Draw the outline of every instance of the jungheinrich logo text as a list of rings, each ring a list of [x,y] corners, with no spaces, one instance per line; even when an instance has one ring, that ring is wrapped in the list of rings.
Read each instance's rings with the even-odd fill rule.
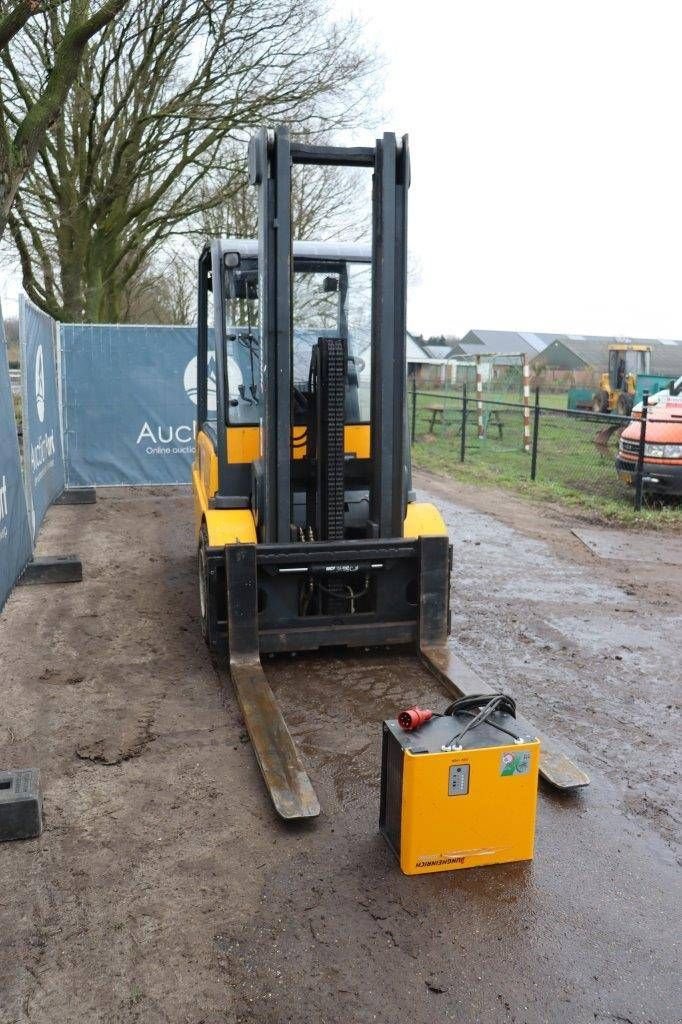
[[[466,859],[464,855],[428,855],[418,858],[416,863],[416,867],[439,866],[450,864],[460,864],[464,863]]]

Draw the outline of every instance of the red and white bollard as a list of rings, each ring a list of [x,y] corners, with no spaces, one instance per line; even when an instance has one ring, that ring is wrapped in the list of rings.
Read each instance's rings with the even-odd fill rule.
[[[530,411],[530,368],[528,358],[526,354],[522,356],[523,362],[522,366],[523,384],[523,412],[524,434],[524,450],[528,452],[531,448]]]

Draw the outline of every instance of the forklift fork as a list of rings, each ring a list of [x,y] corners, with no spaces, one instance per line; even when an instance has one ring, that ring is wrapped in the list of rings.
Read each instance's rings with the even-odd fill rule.
[[[423,537],[420,544],[420,596],[418,630],[418,651],[422,662],[432,675],[456,698],[497,692],[491,686],[479,678],[473,670],[451,650],[448,644],[449,624],[448,620],[450,572],[444,573],[442,567],[448,564],[449,543],[447,537]],[[535,726],[519,716],[517,720],[523,733],[540,739],[540,773],[553,787],[563,790],[572,790],[589,784],[589,776],[575,765],[552,739],[539,733]]]
[[[319,802],[261,664],[258,645],[256,552],[255,545],[226,545],[225,556],[230,671],[233,685],[263,778],[277,812],[283,819],[301,819],[315,817],[321,812]]]
[[[252,544],[230,544],[224,550],[226,576],[229,665],[233,685],[263,778],[277,813],[284,819],[297,820],[315,817],[320,813],[319,801],[262,667],[259,651],[258,622],[258,596],[256,546]],[[419,544],[419,600],[416,649],[425,668],[455,697],[496,692],[482,680],[447,645],[449,593],[448,539],[444,537],[421,537]],[[541,741],[540,774],[556,789],[571,790],[588,785],[589,779],[550,738],[540,734],[535,727],[522,718],[517,718],[524,734],[536,736]]]
[[[430,645],[420,644],[420,656],[425,666],[445,687],[456,698],[477,694],[484,694],[497,692],[477,676],[475,672],[445,644]],[[568,756],[553,739],[538,731],[536,727],[518,714],[516,719],[523,734],[535,736],[540,742],[540,760],[539,767],[540,775],[553,787],[560,790],[574,790],[589,785],[590,780],[588,775],[570,760]]]

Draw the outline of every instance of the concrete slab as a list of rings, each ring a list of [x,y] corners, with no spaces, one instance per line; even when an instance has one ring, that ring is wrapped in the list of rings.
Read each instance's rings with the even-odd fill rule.
[[[682,566],[682,539],[672,538],[668,535],[652,531],[641,533],[633,531],[599,529],[594,528],[578,528],[571,531],[593,554],[602,559],[615,559],[630,562],[634,561],[649,563]]]

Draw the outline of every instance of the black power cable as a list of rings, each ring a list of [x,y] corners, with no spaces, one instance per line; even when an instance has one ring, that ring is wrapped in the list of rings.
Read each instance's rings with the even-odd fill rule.
[[[491,719],[495,712],[502,712],[516,718],[516,703],[509,695],[501,693],[472,695],[463,697],[449,705],[446,709],[443,716],[468,715],[470,720],[464,728],[452,738],[446,746],[451,747],[458,745],[467,732],[486,722],[497,730],[506,734],[518,741],[519,736]]]

